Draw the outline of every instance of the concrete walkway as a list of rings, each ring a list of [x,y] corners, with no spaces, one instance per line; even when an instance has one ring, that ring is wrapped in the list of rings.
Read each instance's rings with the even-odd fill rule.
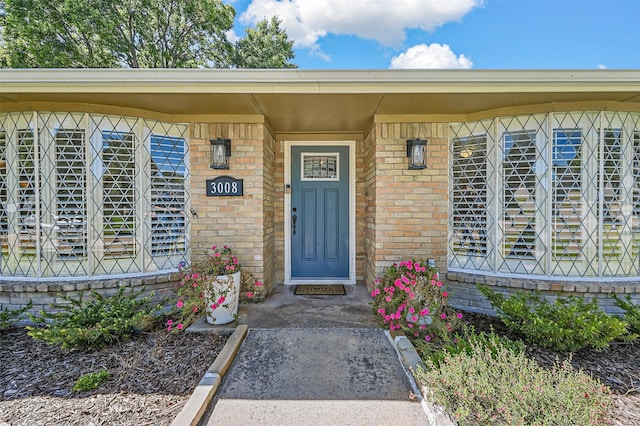
[[[214,407],[207,421],[207,425],[378,425],[425,425],[426,418],[421,405],[415,400],[411,401],[412,387],[395,351],[385,333],[378,329],[343,329],[300,328],[296,329],[258,329],[250,331],[231,368],[224,379],[213,403]]]
[[[229,352],[228,367],[212,368],[214,389],[207,394],[215,393],[202,418],[200,425],[423,425],[431,423],[425,413],[425,409],[407,367],[416,363],[417,356],[411,346],[408,356],[397,339],[393,341],[389,334],[376,326],[369,303],[370,297],[365,287],[348,287],[346,296],[295,296],[291,287],[277,286],[274,293],[265,303],[241,305],[239,312],[239,326],[231,340],[237,341],[235,350]],[[189,331],[208,332],[227,329],[230,326],[211,326],[202,321]],[[241,329],[250,330],[239,339],[235,336]],[[204,398],[201,403],[205,405],[208,399]]]

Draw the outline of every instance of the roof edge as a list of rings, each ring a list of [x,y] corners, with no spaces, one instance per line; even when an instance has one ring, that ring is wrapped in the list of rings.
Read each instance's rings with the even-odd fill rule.
[[[2,92],[32,93],[37,92],[121,92],[125,93],[144,92],[162,92],[249,93],[360,93],[449,92],[463,89],[467,92],[499,92],[519,90],[544,90],[555,91],[592,90],[640,91],[640,69],[626,70],[239,70],[217,69],[1,69],[0,74]]]

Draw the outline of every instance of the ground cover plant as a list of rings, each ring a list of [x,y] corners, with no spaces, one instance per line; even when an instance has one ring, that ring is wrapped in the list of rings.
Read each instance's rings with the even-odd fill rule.
[[[445,408],[459,425],[518,424],[522,425],[565,424],[595,425],[606,424],[612,403],[611,392],[608,388],[581,371],[574,370],[569,359],[555,364],[550,368],[543,368],[524,353],[522,346],[513,344],[498,336],[472,333],[467,336],[467,342],[453,350],[443,350],[437,358],[425,358],[426,369],[417,371],[418,380],[428,389],[428,398]]]
[[[628,323],[620,318],[607,314],[600,310],[595,299],[590,300],[574,296],[562,297],[558,296],[553,303],[543,298],[537,293],[526,294],[521,292],[514,294],[507,298],[500,293],[494,291],[485,285],[479,285],[478,289],[489,301],[496,311],[498,316],[510,330],[522,336],[528,342],[563,351],[576,351],[589,347],[600,349],[604,349],[613,341],[619,339],[632,340],[637,337],[628,331]]]
[[[29,335],[36,340],[42,340],[53,346],[58,346],[64,349],[80,348],[91,349],[97,349],[123,339],[129,338],[136,330],[147,328],[153,323],[155,315],[162,312],[162,305],[152,303],[153,295],[142,296],[144,289],[136,291],[132,289],[127,293],[125,287],[120,287],[115,295],[104,296],[92,290],[91,297],[85,298],[83,293],[76,297],[66,295],[60,296],[68,303],[52,305],[55,312],[41,311],[38,316],[29,316],[35,325],[26,327]]]
[[[455,338],[450,341],[440,345],[421,345],[420,347],[423,358],[431,363],[438,369],[446,356],[455,356],[459,354],[473,355],[473,344],[480,345],[490,351],[494,358],[497,354],[499,349],[506,349],[516,353],[524,352],[525,344],[520,340],[512,340],[507,337],[497,334],[492,330],[489,332],[480,332],[476,333],[474,327],[466,327],[459,333],[457,333]]]
[[[78,379],[73,386],[72,390],[75,392],[79,392],[90,391],[97,388],[105,382],[112,375],[106,370],[102,370],[95,373],[88,373],[78,378]]]
[[[539,324],[554,323],[544,328],[552,336],[541,339],[527,335],[502,318],[464,312],[464,325],[451,340],[442,344],[420,346],[421,356],[427,369],[421,372],[419,379],[428,388],[427,395],[437,405],[443,406],[460,425],[524,424],[640,425],[640,394],[640,359],[637,342],[626,330],[626,323],[615,316],[608,316],[594,306],[594,302],[565,300],[553,305],[547,302],[539,302],[540,307],[525,297],[506,299],[515,302],[506,309],[513,317]],[[594,334],[578,330],[576,340],[556,340],[553,333],[561,324],[572,329],[584,327],[596,328]],[[634,313],[637,306],[625,305],[628,317]],[[580,347],[574,352],[567,351],[569,347]]]

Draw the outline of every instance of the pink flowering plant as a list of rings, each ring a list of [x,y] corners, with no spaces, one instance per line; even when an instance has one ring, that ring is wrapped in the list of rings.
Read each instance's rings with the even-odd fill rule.
[[[265,289],[262,281],[257,280],[252,274],[248,272],[242,271],[241,280],[240,294],[242,302],[256,302],[263,301],[265,296]]]
[[[380,325],[392,331],[401,331],[412,340],[428,343],[448,341],[452,338],[453,334],[463,314],[448,308],[447,301],[449,294],[439,277],[435,268],[428,266],[425,261],[405,260],[386,268],[382,279],[375,279],[375,287],[371,294],[373,298],[372,311]]]
[[[201,316],[206,314],[208,308],[215,316],[215,310],[221,307],[227,309],[231,308],[230,303],[238,303],[237,298],[229,296],[236,290],[230,275],[241,270],[241,266],[236,256],[232,253],[232,249],[227,246],[222,247],[212,246],[204,260],[195,262],[188,266],[180,265],[180,280],[177,284],[176,294],[177,298],[175,314],[176,318],[167,320],[167,331],[180,331],[185,329]],[[216,276],[228,276],[224,279],[214,280]],[[207,300],[211,301],[209,307]]]

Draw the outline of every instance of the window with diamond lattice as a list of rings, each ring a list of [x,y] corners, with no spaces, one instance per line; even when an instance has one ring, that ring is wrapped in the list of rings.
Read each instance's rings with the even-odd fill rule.
[[[497,225],[496,232],[500,249],[496,258],[498,270],[505,273],[541,273],[544,269],[546,244],[540,235],[544,235],[548,228],[545,220],[547,191],[548,185],[545,181],[548,160],[546,156],[547,150],[545,146],[547,135],[545,116],[540,115],[501,118],[498,122],[498,129],[500,136],[497,167],[498,197]]]
[[[18,196],[19,202],[18,213],[20,220],[20,233],[19,240],[22,251],[29,256],[35,256],[38,246],[37,236],[38,232],[37,228],[39,221],[37,214],[39,210],[37,205],[36,192],[36,153],[34,145],[34,138],[32,130],[22,130],[17,131],[18,183],[19,183]],[[34,264],[30,262],[25,266],[29,269],[33,268]]]
[[[623,219],[621,215],[623,185],[620,176],[620,168],[623,163],[621,160],[621,141],[622,133],[621,129],[613,129],[609,128],[604,130],[603,145],[603,162],[601,183],[602,185],[602,232],[601,237],[603,264],[606,269],[609,261],[623,256],[623,246],[619,244],[620,238],[620,226]]]
[[[553,198],[552,202],[553,210],[553,257],[554,261],[569,260],[578,260],[583,246],[582,217],[583,213],[582,178],[582,135],[580,129],[556,129],[553,133]]]
[[[486,145],[486,136],[473,136],[454,139],[453,144],[453,159],[452,170],[454,181],[452,193],[454,214],[452,219],[453,235],[454,233],[453,249],[456,253],[473,256],[485,256],[487,249],[487,218],[486,209],[487,203],[486,178],[487,168]]]
[[[56,159],[56,209],[53,219],[53,228],[57,233],[55,244],[56,253],[61,256],[85,257],[87,250],[86,232],[87,222],[86,184],[85,173],[86,168],[84,131],[78,129],[74,130],[61,129],[55,135]]]
[[[102,147],[101,156],[104,172],[102,176],[102,185],[103,197],[102,202],[103,238],[105,250],[105,258],[127,258],[134,259],[137,252],[137,246],[135,242],[135,234],[137,226],[136,215],[135,162],[135,136],[132,132],[102,131]],[[125,262],[121,260],[121,268],[125,269]]]
[[[504,157],[502,165],[503,173],[503,254],[506,258],[529,259],[535,258],[536,222],[536,179],[535,172],[536,150],[535,133],[531,131],[518,131],[516,132],[506,132],[503,136],[503,149]]]
[[[0,251],[1,255],[5,256],[8,251],[8,239],[7,241],[8,227],[7,200],[7,172],[6,149],[6,134],[4,131],[0,131],[0,246],[1,244]]]
[[[177,253],[184,253],[186,237],[184,204],[185,200],[185,189],[184,185],[186,172],[183,160],[186,146],[184,138],[153,135],[151,139],[151,157],[152,161],[151,168],[151,195],[153,206],[151,229],[152,239],[151,251],[153,256],[173,255]]]
[[[640,114],[627,112],[569,112],[495,118],[497,119],[451,125],[451,203],[453,207],[449,248],[449,269],[486,270],[503,273],[569,277],[639,277],[640,271]],[[485,178],[474,180],[486,190],[486,228],[488,255],[484,262],[473,261],[474,255],[463,248],[464,235],[461,214],[469,203],[462,190],[468,187],[469,177],[478,171]],[[460,134],[481,128],[485,133],[473,137],[492,141],[495,135],[500,135],[497,154],[493,155],[490,141],[486,151],[487,167],[481,170],[464,158],[474,150],[465,148]],[[494,241],[499,250],[490,249]],[[498,189],[494,198],[493,186]],[[473,191],[482,192],[476,186]]]
[[[633,259],[637,259],[635,269],[638,274],[640,274],[640,131],[633,132],[632,174],[632,217],[630,223],[633,239],[632,243],[631,256],[633,263]]]
[[[639,221],[633,224],[633,228],[640,228],[640,131],[634,132],[634,136],[633,138],[634,142],[633,149],[633,180],[632,178],[633,186],[633,214],[637,220]]]
[[[26,277],[54,277],[120,274],[172,270],[188,259],[187,218],[184,214],[188,200],[185,184],[187,172],[187,126],[126,117],[62,112],[31,112],[0,115],[0,240],[2,244],[0,267],[3,276]],[[162,194],[173,196],[169,202]]]

